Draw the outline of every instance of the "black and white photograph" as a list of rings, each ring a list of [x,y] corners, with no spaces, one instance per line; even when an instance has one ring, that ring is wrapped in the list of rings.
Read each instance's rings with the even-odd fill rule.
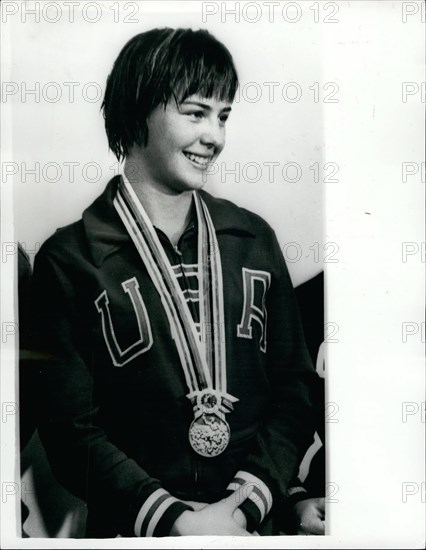
[[[425,421],[424,158],[424,6],[423,2],[362,1],[330,2],[104,1],[2,2],[2,112],[1,253],[2,548],[215,548],[421,548],[425,539],[424,425]]]

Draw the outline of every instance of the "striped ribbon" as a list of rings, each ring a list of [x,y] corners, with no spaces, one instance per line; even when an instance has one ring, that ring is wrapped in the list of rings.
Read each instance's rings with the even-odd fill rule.
[[[222,269],[218,243],[213,223],[206,205],[195,190],[193,194],[198,222],[198,266],[200,317],[201,330],[199,335],[182,290],[152,223],[127,178],[123,174],[114,201],[114,205],[145,265],[149,275],[159,295],[170,324],[173,338],[175,342],[189,391],[187,395],[193,405],[195,417],[201,414],[201,397],[206,393],[217,396],[219,406],[218,414],[223,417],[226,411],[234,409],[232,403],[239,400],[226,392],[226,357]]]

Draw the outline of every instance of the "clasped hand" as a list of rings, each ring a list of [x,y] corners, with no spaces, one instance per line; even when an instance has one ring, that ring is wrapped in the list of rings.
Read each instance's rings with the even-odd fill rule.
[[[178,518],[174,524],[170,534],[172,536],[215,535],[252,536],[246,529],[246,519],[239,507],[249,496],[253,488],[251,484],[244,484],[237,490],[221,501],[212,504],[188,502],[194,509],[194,511],[186,511]]]
[[[299,502],[295,504],[295,511],[299,524],[298,531],[298,535],[324,535],[325,529],[325,498],[311,498]]]

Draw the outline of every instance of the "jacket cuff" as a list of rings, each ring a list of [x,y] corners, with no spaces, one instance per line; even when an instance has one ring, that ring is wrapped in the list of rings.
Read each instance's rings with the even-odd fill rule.
[[[286,504],[292,506],[298,502],[311,498],[312,496],[303,486],[299,485],[291,487],[287,490],[287,499]]]
[[[192,510],[194,509],[174,497],[164,489],[160,488],[153,491],[145,501],[140,509],[135,522],[134,529],[134,533],[136,537],[169,536],[173,525],[178,517],[186,510]]]
[[[254,487],[249,496],[239,507],[245,515],[247,520],[247,531],[252,532],[261,523],[272,508],[273,501],[271,492],[266,484],[258,477],[246,471],[239,471],[228,486],[226,491],[234,491],[238,489],[243,485],[247,483],[249,487]]]

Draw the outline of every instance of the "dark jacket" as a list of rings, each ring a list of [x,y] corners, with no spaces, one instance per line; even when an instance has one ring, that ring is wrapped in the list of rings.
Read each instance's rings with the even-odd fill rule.
[[[243,470],[262,480],[271,491],[274,501],[283,497],[313,434],[311,384],[315,374],[305,345],[292,286],[275,234],[263,219],[227,201],[217,199],[204,192],[200,192],[209,210],[215,227],[222,260],[225,312],[228,392],[240,399],[227,417],[232,433],[229,447],[217,458],[203,458],[190,449],[188,430],[193,414],[179,358],[160,299],[133,244],[112,204],[120,177],[114,177],[103,193],[84,213],[82,220],[59,230],[45,242],[36,258],[33,281],[34,319],[37,349],[50,357],[40,365],[40,387],[43,411],[39,431],[54,472],[65,487],[88,503],[88,537],[132,536],[135,520],[143,505],[161,487],[178,499],[212,502],[220,500],[237,472]],[[175,520],[187,507],[176,501],[168,508],[156,525],[153,535],[168,535]],[[190,227],[180,239],[179,248],[185,265],[196,261],[196,229]],[[141,329],[126,281],[137,286],[147,315],[149,328]],[[263,519],[253,501],[248,499],[242,506],[252,529]],[[243,285],[243,269],[260,273],[261,279],[251,278],[253,308],[246,300],[251,289]],[[164,234],[157,230],[171,263],[176,265],[181,259]],[[264,297],[262,278],[269,274],[270,284]],[[239,329],[244,317],[248,325]],[[261,323],[263,312],[268,318]]]

